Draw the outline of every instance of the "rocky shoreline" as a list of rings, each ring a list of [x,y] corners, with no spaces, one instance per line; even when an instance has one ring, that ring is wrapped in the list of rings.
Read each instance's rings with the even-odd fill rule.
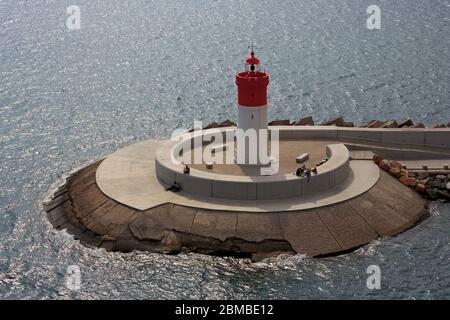
[[[392,176],[398,179],[400,183],[412,188],[427,199],[430,200],[442,200],[446,202],[450,200],[450,174],[440,172],[434,173],[425,171],[415,172],[410,171],[403,167],[399,162],[392,160],[387,160],[376,154],[373,157],[373,161],[383,170],[387,172]]]
[[[305,116],[293,121],[286,119],[278,120],[280,119],[273,120],[268,123],[269,126],[283,126],[287,125],[298,126],[316,126],[314,125],[325,126],[350,127],[371,128],[443,128],[450,127],[450,121],[446,124],[432,124],[428,126],[420,122],[415,123],[413,120],[408,118],[403,120],[372,120],[365,124],[355,124],[352,122],[347,121],[342,117],[338,117],[322,122],[319,124],[315,122],[312,116]],[[203,129],[220,128],[222,127],[237,126],[233,121],[227,119],[227,120],[220,122],[213,122],[204,127]],[[193,132],[193,129],[189,130]]]

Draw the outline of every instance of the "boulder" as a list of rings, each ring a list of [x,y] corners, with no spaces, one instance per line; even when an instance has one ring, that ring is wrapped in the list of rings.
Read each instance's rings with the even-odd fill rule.
[[[439,190],[435,192],[437,193],[437,194],[440,199],[450,200],[450,192],[446,190],[445,191],[443,190]]]
[[[219,128],[220,127],[219,123],[215,122],[213,122],[209,124],[203,128],[203,130],[215,128]]]
[[[293,125],[296,126],[306,126],[306,125],[310,126],[314,126],[314,121],[312,117],[313,116],[306,116],[308,117],[303,117],[297,120]]]
[[[413,128],[425,128],[425,125],[422,123],[418,123],[414,125]]]
[[[444,180],[448,178],[447,177],[446,175],[436,175],[435,178],[440,180]]]
[[[407,169],[401,168],[400,171],[402,175],[405,175],[410,176],[411,174]]]
[[[406,127],[410,127],[414,125],[413,121],[409,118],[408,119],[400,121],[398,124],[398,127],[401,128]]]
[[[340,127],[346,127],[346,123],[343,117],[338,117],[321,123],[321,126],[332,126],[332,125]]]
[[[389,171],[391,168],[388,162],[389,161],[384,160],[380,160],[378,164],[380,168],[386,171]]]
[[[443,124],[432,124],[431,128],[445,128],[447,127]]]
[[[446,189],[449,190],[450,190],[450,182],[446,183]]]
[[[394,120],[389,120],[385,121],[381,127],[382,128],[396,128],[398,127],[398,123]]]
[[[289,125],[291,124],[289,119],[285,120],[277,120],[279,119],[271,121],[267,124],[270,126],[276,126]]]
[[[224,121],[219,124],[220,127],[226,127],[237,126],[235,125],[237,124],[232,121],[228,119]]]
[[[374,153],[373,158],[374,163],[379,164],[380,161],[384,159],[380,156],[376,154],[375,155]]]
[[[414,187],[417,185],[418,181],[414,178],[410,177],[406,175],[402,175],[399,180],[401,183],[407,186]]]
[[[428,178],[429,177],[429,173],[425,172],[421,172],[417,174],[417,178],[420,180],[423,180]]]
[[[396,167],[392,167],[389,171],[389,173],[393,176],[397,178],[400,178],[401,174],[401,169]]]
[[[385,123],[382,121],[377,120],[373,120],[369,122],[365,127],[370,128],[379,128]]]
[[[437,192],[438,190],[437,189],[433,189],[427,188],[425,192],[426,195],[430,198],[434,200],[438,199],[439,197],[438,193]]]
[[[417,183],[415,187],[414,187],[417,192],[421,193],[425,192],[426,188],[425,185],[419,182],[420,183]]]
[[[441,181],[437,179],[429,179],[428,183],[427,184],[428,187],[431,188],[440,188],[442,184],[442,181]]]
[[[398,162],[394,160],[389,160],[388,162],[391,167],[395,167],[401,169],[402,167],[402,165]]]

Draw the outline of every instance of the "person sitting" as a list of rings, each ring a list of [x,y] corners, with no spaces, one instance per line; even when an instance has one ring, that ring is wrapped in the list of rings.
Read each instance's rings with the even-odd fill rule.
[[[311,181],[310,180],[311,175],[311,171],[308,169],[307,168],[304,172],[307,178],[307,182]]]
[[[175,180],[174,183],[168,188],[165,190],[168,191],[177,192],[181,190],[181,187]]]
[[[318,174],[317,167],[315,167],[311,170],[312,174],[317,175]]]
[[[183,169],[183,173],[186,174],[190,174],[190,167],[189,169],[188,165],[185,165]]]
[[[304,170],[304,167],[299,167],[296,171],[295,175],[298,177],[299,177],[303,176],[305,168]]]

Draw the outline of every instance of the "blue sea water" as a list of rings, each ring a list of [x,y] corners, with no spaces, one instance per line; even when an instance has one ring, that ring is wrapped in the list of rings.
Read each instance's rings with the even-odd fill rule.
[[[381,30],[366,29],[367,8],[373,1],[359,0],[272,1],[218,0],[136,0],[132,1],[66,0],[0,0],[0,299],[66,298],[146,298],[155,299],[176,298],[223,299],[274,298],[309,299],[318,298],[435,299],[450,298],[450,205],[436,205],[428,219],[418,226],[394,238],[381,239],[346,255],[319,259],[297,256],[275,258],[256,263],[241,259],[188,254],[172,256],[138,252],[125,254],[85,248],[65,233],[53,230],[42,213],[41,202],[61,177],[126,145],[152,137],[167,137],[177,127],[191,128],[195,119],[207,122],[236,118],[234,73],[240,69],[249,44],[256,42],[258,55],[271,75],[269,115],[271,119],[313,115],[317,122],[340,115],[358,124],[373,119],[409,118],[426,123],[447,123],[450,119],[450,28],[450,3],[446,0],[380,0],[376,3],[381,9]],[[81,291],[70,291],[65,285],[69,265],[79,265],[81,272]],[[69,31],[66,25],[66,7],[77,4],[81,11],[81,29]],[[370,290],[366,288],[367,267],[374,264],[381,267],[381,290]]]

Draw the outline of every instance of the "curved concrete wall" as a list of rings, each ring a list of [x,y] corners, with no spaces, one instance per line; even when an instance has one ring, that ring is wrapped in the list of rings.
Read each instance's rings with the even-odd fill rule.
[[[242,176],[215,174],[200,170],[191,169],[189,176],[182,173],[183,166],[172,161],[171,152],[182,144],[189,145],[192,140],[188,139],[179,143],[173,143],[170,148],[162,148],[157,151],[155,164],[157,177],[165,184],[170,185],[175,181],[181,186],[183,191],[198,195],[218,198],[250,200],[268,200],[295,197],[326,191],[343,182],[350,174],[349,160],[350,156],[348,149],[342,144],[328,145],[326,151],[330,159],[324,164],[318,168],[318,174],[310,176],[310,182],[305,178],[299,178],[292,174],[269,176]]]
[[[280,139],[329,139],[359,143],[383,145],[388,146],[430,148],[445,150],[450,151],[450,128],[369,128],[347,127],[323,126],[279,126],[270,128],[273,130],[278,129],[280,134]]]

